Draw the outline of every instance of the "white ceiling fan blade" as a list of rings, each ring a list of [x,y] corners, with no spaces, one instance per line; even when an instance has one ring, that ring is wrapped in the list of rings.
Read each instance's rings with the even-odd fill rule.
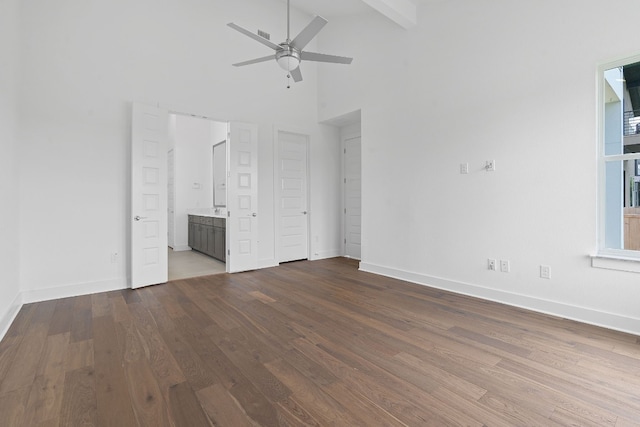
[[[257,63],[264,62],[275,59],[275,55],[269,55],[267,56],[258,58],[241,62],[233,64],[231,65],[238,67]]]
[[[316,16],[293,40],[290,45],[298,50],[302,50],[319,32],[326,24],[327,20],[319,16]]]
[[[351,64],[353,58],[340,56],[323,54],[319,53],[311,52],[307,52],[303,51],[301,54],[301,60],[320,62],[334,63],[343,64]]]
[[[279,50],[281,47],[278,45],[265,38],[253,33],[252,32],[241,27],[234,23],[228,23],[227,25],[232,28],[263,44],[275,50]]]
[[[294,82],[298,82],[302,81],[302,76],[301,72],[300,67],[298,67],[295,69],[290,71],[290,74],[294,81]]]

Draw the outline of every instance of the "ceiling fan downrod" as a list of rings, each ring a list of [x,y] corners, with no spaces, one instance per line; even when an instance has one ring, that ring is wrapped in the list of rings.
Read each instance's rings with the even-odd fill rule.
[[[287,38],[286,40],[288,44],[291,40],[290,39],[290,0],[287,0]]]

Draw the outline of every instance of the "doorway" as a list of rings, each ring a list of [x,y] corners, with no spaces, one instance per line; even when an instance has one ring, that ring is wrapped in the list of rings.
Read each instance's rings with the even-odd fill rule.
[[[214,258],[208,248],[215,246],[215,236],[223,245],[226,241],[218,233],[214,233],[213,218],[226,219],[226,205],[221,205],[219,199],[217,205],[215,199],[216,185],[225,189],[227,184],[219,182],[221,176],[227,178],[226,159],[215,162],[212,155],[214,148],[227,138],[228,124],[207,118],[177,113],[169,113],[168,161],[168,210],[168,279],[173,280],[221,273],[227,271],[223,256]],[[200,242],[195,248],[193,241]],[[227,248],[221,248],[223,254]],[[193,239],[196,232],[198,239]],[[222,171],[214,170],[223,167]],[[193,225],[194,219],[198,223]]]
[[[276,151],[276,182],[275,189],[276,193],[277,225],[277,255],[279,263],[307,259],[309,255],[308,168],[309,135],[278,129],[275,137]]]
[[[167,178],[168,168],[167,160],[169,148],[171,122],[167,108],[134,102],[132,108],[131,145],[131,183],[130,284],[132,289],[168,282],[168,182]],[[250,123],[231,122],[226,125],[227,151],[227,178],[228,182],[226,215],[211,208],[211,204],[196,203],[196,208],[210,211],[223,217],[217,218],[213,215],[197,224],[206,226],[213,222],[213,227],[224,227],[226,251],[226,272],[239,272],[258,268],[258,199],[257,195],[258,177],[258,134],[257,125]],[[214,186],[211,178],[204,179],[186,180],[191,190],[202,190],[207,188],[212,200]],[[179,246],[178,199],[174,205],[175,219],[174,249]],[[174,169],[174,196],[179,194],[179,172]],[[174,163],[182,157],[174,145]],[[175,118],[188,115],[174,113]],[[212,156],[208,154],[204,158],[212,160]],[[187,247],[190,247],[187,232]],[[200,116],[208,122],[212,120]],[[200,233],[200,242],[204,241]],[[209,239],[207,234],[207,252]],[[214,251],[219,247],[214,244]]]

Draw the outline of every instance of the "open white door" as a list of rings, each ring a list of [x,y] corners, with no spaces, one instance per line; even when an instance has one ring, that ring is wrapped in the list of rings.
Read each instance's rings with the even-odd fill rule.
[[[231,122],[228,141],[229,164],[227,209],[228,213],[226,242],[227,241],[228,254],[226,259],[228,272],[238,272],[257,269],[258,263],[257,196],[258,177],[257,164],[257,128],[256,124],[236,123]]]
[[[132,118],[132,146],[131,169],[132,181],[131,186],[132,200],[131,223],[131,288],[138,288],[143,286],[167,282],[168,278],[167,229],[167,167],[168,131],[168,111],[163,109],[134,102]]]

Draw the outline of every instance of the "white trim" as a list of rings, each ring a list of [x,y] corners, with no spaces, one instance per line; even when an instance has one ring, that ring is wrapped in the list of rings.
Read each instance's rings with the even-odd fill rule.
[[[185,251],[189,251],[193,249],[187,245],[180,245],[172,248],[173,251],[176,252]]]
[[[623,256],[612,255],[602,253],[591,256],[591,263],[592,267],[599,268],[629,272],[640,273],[640,259],[636,258],[631,258]]]
[[[33,290],[26,290],[22,292],[23,303],[31,303],[55,299],[71,297],[96,293],[127,289],[129,288],[127,278],[119,278],[115,279],[76,284]]]
[[[309,259],[312,261],[330,258],[340,257],[343,256],[343,255],[340,249],[334,249],[332,250],[320,251],[313,254],[313,256]]]
[[[627,153],[629,154],[607,155],[603,155],[603,160],[606,162],[613,162],[627,160],[640,159],[640,153]]]
[[[18,293],[0,320],[0,340],[2,340],[8,331],[10,327],[23,305],[24,304],[22,296],[22,293]]]
[[[501,303],[541,313],[573,320],[588,324],[606,328],[636,335],[640,335],[640,318],[629,317],[585,307],[581,307],[559,302],[541,299],[534,297],[497,290],[467,283],[405,271],[369,263],[360,262],[360,270],[406,281],[430,287]]]
[[[311,176],[310,162],[311,140],[311,134],[306,130],[290,126],[280,125],[273,125],[273,163],[274,169],[273,173],[274,203],[274,257],[278,265],[280,261],[280,246],[281,242],[280,235],[280,207],[279,203],[280,195],[280,188],[279,181],[280,177],[279,158],[280,153],[279,146],[279,133],[283,132],[300,135],[306,138],[306,183],[307,189],[306,196],[307,216],[306,214],[307,228],[307,246],[306,251],[307,259],[311,259],[311,215],[312,215],[310,202],[311,198],[310,176]]]
[[[608,61],[604,61],[597,64],[596,81],[596,113],[597,145],[596,149],[597,169],[596,183],[597,193],[597,205],[596,254],[592,256],[592,267],[634,272],[640,272],[640,268],[629,261],[640,261],[640,252],[622,249],[609,249],[605,247],[606,211],[605,207],[606,193],[606,164],[610,162],[636,159],[640,158],[640,153],[635,153],[611,155],[605,155],[605,125],[604,121],[605,87],[605,72],[615,68],[640,62],[640,51],[630,55],[616,57]]]

